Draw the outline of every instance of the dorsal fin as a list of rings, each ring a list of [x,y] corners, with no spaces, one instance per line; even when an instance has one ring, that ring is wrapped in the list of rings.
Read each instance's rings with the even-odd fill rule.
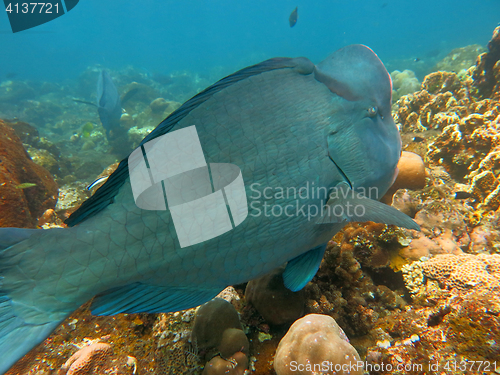
[[[210,98],[216,93],[233,84],[252,76],[277,69],[292,68],[301,74],[309,74],[313,72],[314,66],[307,58],[273,58],[243,69],[228,76],[218,81],[190,99],[165,119],[148,135],[142,140],[141,145],[151,140],[167,133],[180,121],[196,108]],[[114,197],[118,194],[119,190],[129,176],[128,167],[128,157],[121,161],[114,173],[110,175],[107,181],[97,190],[95,194],[85,201],[65,222],[70,227],[78,224],[98,213],[113,202]]]

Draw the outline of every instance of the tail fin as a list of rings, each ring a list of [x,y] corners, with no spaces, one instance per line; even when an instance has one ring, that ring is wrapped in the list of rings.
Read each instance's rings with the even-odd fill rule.
[[[30,350],[45,339],[62,322],[58,318],[56,322],[43,311],[37,310],[36,306],[27,306],[21,302],[17,302],[11,297],[15,292],[16,283],[7,280],[9,269],[13,267],[21,252],[25,250],[22,243],[36,233],[43,230],[35,229],[0,228],[0,358],[0,375],[2,375]]]

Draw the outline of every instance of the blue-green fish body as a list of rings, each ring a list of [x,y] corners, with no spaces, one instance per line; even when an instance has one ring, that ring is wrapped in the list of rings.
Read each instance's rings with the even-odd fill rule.
[[[71,312],[96,295],[92,307],[93,313],[106,315],[120,313],[175,311],[196,306],[212,298],[226,287],[258,277],[287,262],[284,280],[291,290],[299,290],[313,277],[319,266],[327,241],[348,221],[374,220],[418,229],[415,223],[399,212],[374,200],[353,195],[371,187],[377,191],[375,199],[380,198],[394,181],[401,149],[399,134],[390,114],[390,78],[382,64],[371,50],[363,46],[350,46],[338,51],[316,66],[306,59],[273,59],[245,69],[222,80],[191,99],[165,120],[143,141],[143,145],[168,133],[195,125],[207,163],[229,163],[240,167],[248,201],[248,215],[243,222],[224,234],[191,246],[181,247],[169,210],[143,210],[135,203],[126,158],[105,184],[68,219],[69,229],[31,230],[8,228],[0,229],[0,345],[2,373],[34,346],[44,340]],[[324,208],[346,207],[350,205],[362,205],[363,214],[337,216],[323,212]],[[349,195],[327,199],[327,194],[338,188]]]

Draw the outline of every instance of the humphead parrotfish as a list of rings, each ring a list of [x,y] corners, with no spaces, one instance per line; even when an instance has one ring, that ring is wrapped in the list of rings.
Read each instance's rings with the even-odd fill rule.
[[[0,373],[4,373],[20,358],[49,335],[69,314],[93,297],[92,312],[98,315],[146,312],[172,312],[197,306],[211,299],[227,286],[242,283],[261,276],[286,263],[284,274],[285,286],[294,291],[306,286],[318,270],[327,242],[349,221],[375,221],[418,230],[418,226],[406,215],[378,201],[394,181],[401,152],[401,138],[391,115],[391,79],[383,64],[372,50],[362,45],[351,45],[338,50],[316,65],[306,58],[274,58],[243,69],[222,79],[190,99],[157,126],[95,193],[67,219],[68,228],[40,229],[0,228]],[[169,136],[188,133],[197,138],[206,162],[211,166],[213,188],[231,212],[231,230],[223,231],[207,240],[181,244],[181,235],[174,222],[178,213],[166,180],[156,184],[160,207],[167,199],[170,208],[156,209],[139,204],[138,195],[142,190],[132,184],[131,177],[143,172],[151,177],[153,168],[175,167],[177,152],[186,153],[180,137],[178,150],[167,148],[172,158],[152,160],[150,150],[154,142]],[[215,166],[232,167],[243,187],[243,209],[234,211],[234,191],[225,187],[223,194],[214,176]],[[205,177],[192,171],[190,183],[183,182],[181,196],[195,196]],[[212,219],[192,224],[219,230]],[[202,198],[191,201],[190,209],[202,206]]]

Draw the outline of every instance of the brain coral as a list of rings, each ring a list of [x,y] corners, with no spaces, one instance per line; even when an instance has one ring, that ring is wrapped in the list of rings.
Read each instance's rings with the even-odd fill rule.
[[[215,353],[219,353],[224,357],[229,357],[235,353],[241,351],[248,354],[249,343],[245,334],[242,329],[238,314],[232,304],[221,298],[215,298],[204,304],[197,310],[191,338],[195,348],[200,349],[207,350],[208,357]]]
[[[304,312],[305,302],[304,291],[292,292],[284,286],[282,274],[285,268],[281,267],[262,277],[248,282],[245,292],[245,297],[248,302],[251,303],[268,323],[276,325],[290,323],[303,316]]]
[[[385,203],[390,204],[392,197],[397,190],[404,189],[418,190],[425,187],[425,166],[421,156],[415,153],[406,151],[402,151],[400,159],[397,166],[399,172],[396,179],[393,184],[389,189],[381,200]]]
[[[404,70],[403,72],[396,70],[390,73],[392,79],[393,85],[393,100],[396,100],[402,96],[415,92],[419,90],[421,85],[416,77],[414,72],[410,70]]]
[[[206,364],[202,375],[243,375],[249,372],[247,370],[248,364],[248,360],[245,354],[241,352],[237,352],[230,358],[226,360],[218,356],[214,357]]]
[[[309,314],[295,322],[280,342],[277,349],[274,361],[274,369],[278,375],[292,375],[333,374],[340,375],[344,374],[359,375],[363,374],[362,367],[357,367],[360,362],[360,358],[357,352],[350,344],[344,333],[332,317],[318,314]]]
[[[97,368],[105,364],[106,360],[108,360],[112,353],[112,347],[106,343],[95,343],[82,348],[72,355],[61,368],[62,373],[69,375],[88,375],[98,373]]]
[[[423,263],[422,267],[424,275],[430,278],[435,279],[451,289],[455,288],[460,291],[466,291],[472,288],[479,289],[485,289],[491,291],[496,290],[500,290],[500,283],[498,279],[500,278],[500,254],[495,254],[491,255],[485,254],[474,255],[468,254],[455,255],[449,254],[441,254]]]

